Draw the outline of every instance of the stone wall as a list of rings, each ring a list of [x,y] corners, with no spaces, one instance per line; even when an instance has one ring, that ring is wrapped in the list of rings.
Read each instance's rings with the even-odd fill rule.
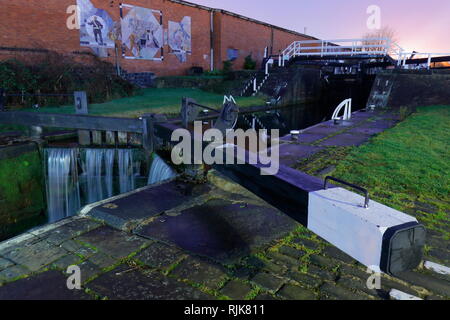
[[[388,70],[379,74],[376,79],[368,102],[367,107],[373,106],[377,108],[398,108],[405,107],[413,110],[418,106],[441,105],[450,105],[450,71],[442,70]]]
[[[43,174],[43,167],[39,151],[37,145],[33,143],[28,144],[0,147],[0,241],[12,236],[16,235],[30,228],[43,223],[46,221],[45,210],[45,186]]]

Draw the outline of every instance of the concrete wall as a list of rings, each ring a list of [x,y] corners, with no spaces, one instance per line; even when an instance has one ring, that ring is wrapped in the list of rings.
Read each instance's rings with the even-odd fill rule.
[[[138,60],[128,60],[122,58],[122,51],[120,47],[118,59],[120,66],[130,73],[141,72],[154,72],[157,76],[172,75],[183,75],[190,67],[197,66],[209,71],[213,59],[215,69],[222,69],[223,61],[227,60],[227,49],[232,48],[238,50],[238,57],[234,64],[235,69],[242,69],[245,56],[252,53],[254,59],[261,63],[263,59],[264,48],[267,46],[275,54],[296,40],[312,39],[298,33],[244,17],[229,12],[196,5],[181,1],[171,0],[129,0],[127,4],[163,11],[163,28],[166,30],[170,21],[180,22],[184,17],[191,17],[192,53],[187,55],[187,60],[183,63],[173,54],[169,53],[170,49],[167,43],[163,46],[164,52],[164,61]],[[76,29],[70,31],[67,27],[67,22],[71,15],[67,13],[68,6],[77,4],[76,0],[15,0],[13,1],[3,1],[0,15],[0,59],[17,58],[23,60],[31,60],[35,57],[43,54],[43,50],[51,50],[78,57],[76,58],[88,64],[92,57],[81,53],[93,53],[90,48],[80,46],[80,32]],[[119,0],[90,0],[96,8],[105,10],[115,23],[120,21]],[[112,63],[116,63],[116,54],[114,49],[108,49],[108,57],[102,58]],[[121,41],[116,41],[116,45],[121,46]],[[210,49],[214,49],[213,55]]]

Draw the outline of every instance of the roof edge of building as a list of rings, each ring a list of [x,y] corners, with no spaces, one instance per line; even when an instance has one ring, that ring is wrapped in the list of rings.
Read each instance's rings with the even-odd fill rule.
[[[223,9],[213,8],[201,5],[186,1],[182,0],[169,0],[169,1],[183,5],[189,6],[201,9],[208,11],[219,12],[231,16],[252,22],[272,28],[282,31],[286,32],[313,40],[321,40],[317,38],[309,35],[308,35],[292,30],[288,29],[268,23],[255,19],[231,12]]]

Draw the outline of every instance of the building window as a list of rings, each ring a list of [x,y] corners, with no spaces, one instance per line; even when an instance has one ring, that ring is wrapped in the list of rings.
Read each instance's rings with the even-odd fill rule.
[[[237,59],[238,57],[239,50],[237,49],[230,48],[228,49],[227,50],[227,57],[229,61],[233,61]]]

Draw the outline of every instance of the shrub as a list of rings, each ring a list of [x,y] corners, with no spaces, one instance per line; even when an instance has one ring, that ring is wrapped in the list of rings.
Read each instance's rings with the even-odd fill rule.
[[[255,70],[256,68],[257,63],[256,61],[252,59],[252,55],[251,54],[245,57],[244,66],[244,70]]]
[[[73,58],[53,52],[49,52],[44,55],[27,63],[22,62],[14,59],[0,62],[0,87],[11,93],[25,93],[30,94],[45,93],[52,94],[56,93],[61,94],[71,94],[75,91],[86,91],[90,103],[100,103],[108,100],[132,95],[135,89],[133,85],[119,77],[115,74],[115,68],[112,64],[102,61],[96,57],[92,57],[92,61],[87,65],[77,61]],[[8,97],[7,101],[9,104],[20,105],[28,107],[36,103],[47,106],[67,104],[74,103],[71,97],[32,97]]]
[[[223,74],[227,79],[232,80],[233,78],[233,62],[230,60],[228,60],[223,62],[223,71],[222,69]]]

